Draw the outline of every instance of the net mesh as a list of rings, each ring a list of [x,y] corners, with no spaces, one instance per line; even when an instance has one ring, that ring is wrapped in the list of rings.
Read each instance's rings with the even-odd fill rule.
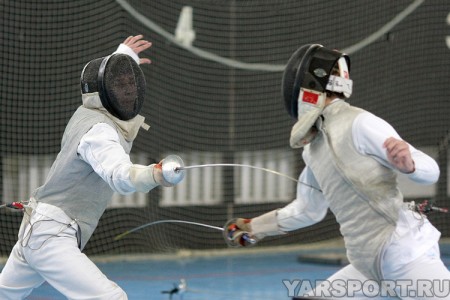
[[[428,1],[400,0],[396,1],[346,0],[314,1],[271,1],[267,0],[237,1],[126,1],[122,0],[78,1],[0,1],[0,94],[0,182],[1,204],[26,200],[35,188],[42,184],[53,160],[59,151],[62,133],[71,115],[81,103],[79,79],[82,68],[89,60],[111,54],[127,36],[141,33],[154,45],[141,56],[150,57],[153,64],[142,66],[147,82],[146,100],[142,112],[151,126],[150,131],[139,134],[132,150],[133,162],[145,164],[155,163],[168,154],[179,154],[187,165],[210,163],[242,163],[272,169],[296,178],[303,166],[300,151],[288,148],[290,129],[293,123],[285,111],[281,95],[282,69],[290,56],[301,44],[316,43],[346,51],[352,59],[351,77],[354,81],[354,91],[350,103],[369,110],[392,124],[404,139],[437,159],[441,168],[441,178],[435,186],[418,188],[401,179],[406,200],[432,199],[440,206],[448,206],[448,136],[450,108],[448,81],[450,75],[449,22],[450,2],[444,0]],[[173,219],[199,222],[220,227],[231,217],[253,217],[286,204],[295,197],[295,182],[282,177],[252,169],[220,167],[189,170],[183,183],[172,189],[158,188],[148,193],[123,197],[116,194],[85,250],[88,254],[148,253],[184,249],[218,249],[226,247],[219,230],[184,224],[162,224],[148,227],[116,241],[115,236],[140,225],[157,220]],[[339,237],[338,224],[329,213],[324,221],[291,234],[265,239],[260,246],[313,242]],[[0,209],[0,255],[8,255],[15,242],[22,213],[8,209]],[[436,214],[429,217],[445,237],[449,236],[448,215]]]

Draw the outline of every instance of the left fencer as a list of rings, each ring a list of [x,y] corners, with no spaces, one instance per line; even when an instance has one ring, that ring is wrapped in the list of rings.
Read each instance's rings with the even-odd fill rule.
[[[139,129],[146,126],[144,117],[139,115],[145,96],[146,82],[139,64],[150,64],[149,58],[139,58],[139,53],[151,47],[151,43],[143,39],[142,35],[128,37],[112,55],[90,61],[83,69],[81,76],[82,105],[78,108],[69,121],[62,138],[61,149],[53,164],[44,184],[37,189],[32,195],[19,231],[18,241],[15,245],[0,275],[0,299],[7,300],[24,299],[37,287],[46,281],[69,299],[128,299],[125,291],[106,277],[82,251],[94,231],[114,192],[125,194],[137,192],[147,192],[159,186],[174,186],[163,178],[161,167],[161,163],[147,166],[132,163],[129,154]]]

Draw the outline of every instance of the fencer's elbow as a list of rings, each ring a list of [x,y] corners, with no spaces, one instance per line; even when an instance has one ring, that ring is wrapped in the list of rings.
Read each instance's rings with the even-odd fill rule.
[[[409,179],[416,183],[424,185],[431,185],[437,183],[440,177],[440,171],[439,167],[437,163],[433,161],[433,163],[428,165],[426,168],[416,168],[414,172],[407,174]]]
[[[437,183],[440,177],[440,172],[439,168],[438,168],[434,175],[435,176],[432,176],[431,180],[431,184],[433,184]]]
[[[125,196],[135,193],[137,191],[135,187],[131,184],[128,182],[113,180],[109,180],[108,183],[113,192],[114,192],[120,195]]]
[[[429,176],[423,176],[424,178],[422,184],[429,185],[431,185],[437,183],[440,177],[440,171],[439,167],[436,162],[436,164],[433,170],[427,175]]]

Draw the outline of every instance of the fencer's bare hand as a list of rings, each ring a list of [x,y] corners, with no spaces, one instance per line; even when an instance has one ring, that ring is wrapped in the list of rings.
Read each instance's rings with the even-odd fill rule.
[[[134,36],[130,36],[124,40],[126,41],[122,42],[129,47],[137,54],[151,47],[152,43],[146,40],[143,40],[143,35],[138,35]],[[150,64],[151,60],[147,58],[140,58],[140,64]]]
[[[390,163],[398,170],[403,173],[411,173],[415,171],[415,166],[414,161],[412,158],[411,153],[409,149],[409,144],[402,140],[391,137],[384,142],[383,147],[385,147],[387,152],[387,157]]]

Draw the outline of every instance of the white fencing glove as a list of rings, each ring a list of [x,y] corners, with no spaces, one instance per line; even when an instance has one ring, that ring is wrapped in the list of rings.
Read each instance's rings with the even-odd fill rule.
[[[135,164],[130,168],[130,179],[132,183],[138,192],[142,192],[146,193],[158,186],[161,185],[165,187],[171,187],[175,185],[166,181],[163,176],[162,171],[162,162],[159,163],[147,166]]]

